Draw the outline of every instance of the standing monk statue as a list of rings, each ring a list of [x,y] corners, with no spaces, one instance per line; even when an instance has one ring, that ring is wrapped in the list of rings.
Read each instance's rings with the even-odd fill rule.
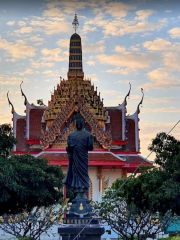
[[[77,112],[76,119],[76,128],[78,129],[72,132],[68,135],[67,146],[66,150],[68,154],[68,158],[69,162],[68,171],[65,179],[64,182],[65,185],[73,188],[74,192],[75,194],[76,192],[76,199],[80,199],[81,198],[81,194],[83,194],[83,199],[87,199],[86,194],[88,192],[90,185],[89,181],[88,166],[88,150],[93,150],[93,136],[83,128],[84,122],[82,117],[79,112],[78,114]]]

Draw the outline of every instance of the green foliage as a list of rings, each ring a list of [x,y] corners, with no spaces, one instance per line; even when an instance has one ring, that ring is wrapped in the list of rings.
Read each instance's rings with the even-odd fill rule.
[[[17,140],[14,138],[12,129],[11,125],[7,124],[2,124],[4,125],[0,125],[0,155],[7,156],[11,153],[10,152],[15,144],[17,143]]]
[[[168,136],[164,133],[158,133],[156,138],[152,140],[152,144],[151,144],[148,149],[156,153],[155,163],[160,167],[144,168],[141,175],[137,177],[129,179],[125,185],[121,189],[118,195],[125,198],[128,204],[135,204],[139,211],[145,211],[149,210],[153,212],[161,212],[159,213],[164,214],[169,210],[178,215],[180,214],[180,142],[173,137],[172,136]],[[118,189],[122,184],[124,180],[118,179],[113,185],[113,189]]]
[[[166,238],[157,238],[157,240],[172,240],[172,238],[168,237]]]
[[[16,213],[21,212],[24,210],[30,211],[34,206],[48,206],[57,203],[61,200],[63,195],[61,190],[62,186],[62,182],[64,175],[62,171],[60,166],[56,166],[48,165],[47,159],[42,159],[36,158],[30,155],[12,155],[7,158],[4,156],[0,156],[0,193],[0,204],[1,206],[0,211],[0,215],[7,213]]]
[[[172,240],[180,240],[180,236],[175,236],[170,239]]]

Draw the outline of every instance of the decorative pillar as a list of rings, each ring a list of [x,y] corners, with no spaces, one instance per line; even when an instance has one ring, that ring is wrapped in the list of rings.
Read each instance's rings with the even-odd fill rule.
[[[122,178],[127,178],[127,169],[122,169]]]
[[[102,167],[98,167],[97,170],[97,178],[99,181],[99,193],[101,196],[102,192]]]

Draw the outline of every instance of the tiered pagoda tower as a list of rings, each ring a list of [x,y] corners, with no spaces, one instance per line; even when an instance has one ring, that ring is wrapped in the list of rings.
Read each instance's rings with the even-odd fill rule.
[[[84,119],[85,124],[84,128],[94,136],[94,150],[89,153],[89,171],[91,187],[89,194],[89,198],[95,200],[99,200],[107,187],[119,177],[125,177],[130,173],[134,171],[145,158],[139,155],[140,151],[139,128],[139,108],[143,100],[143,96],[138,106],[133,115],[126,116],[127,97],[130,95],[131,86],[121,105],[112,107],[104,107],[103,100],[97,90],[91,82],[91,79],[84,79],[81,39],[76,31],[79,24],[76,14],[73,23],[75,33],[70,37],[69,58],[69,67],[66,81],[60,77],[60,81],[55,89],[47,106],[36,106],[28,102],[27,98],[22,89],[21,83],[21,93],[24,98],[25,112],[25,116],[21,116],[17,114],[8,96],[9,103],[12,107],[14,136],[17,138],[18,142],[13,151],[14,154],[31,154],[39,158],[47,158],[50,164],[60,165],[65,173],[67,172],[68,162],[67,154],[65,149],[66,147],[68,134],[75,129],[75,117],[78,111]],[[153,165],[150,161],[145,160],[143,166]],[[64,189],[66,195],[66,189]]]

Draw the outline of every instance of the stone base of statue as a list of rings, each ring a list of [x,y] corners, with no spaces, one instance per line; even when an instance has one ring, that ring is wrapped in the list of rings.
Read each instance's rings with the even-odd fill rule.
[[[93,218],[92,205],[91,207],[90,200],[87,199],[77,198],[73,200],[72,201],[72,205],[70,210],[66,217],[67,218],[63,218],[63,224],[62,226],[58,228],[58,232],[62,238],[62,240],[75,240],[73,239],[82,240],[100,240],[102,235],[104,234],[105,230],[104,228],[100,226],[99,221],[97,218]]]

